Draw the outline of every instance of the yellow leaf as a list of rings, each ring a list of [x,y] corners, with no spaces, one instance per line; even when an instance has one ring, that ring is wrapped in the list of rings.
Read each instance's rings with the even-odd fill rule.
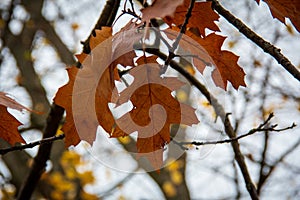
[[[69,192],[67,193],[71,192],[74,192],[75,190],[75,186],[72,182],[68,181],[64,181],[60,183],[58,183],[60,184],[56,186],[58,190],[62,191],[63,192]]]
[[[179,185],[182,183],[183,178],[181,173],[179,172],[181,171],[172,171],[171,174],[171,179],[174,184]]]
[[[204,107],[210,107],[210,103],[208,101],[204,100],[202,102],[201,100],[201,105]]]
[[[61,164],[64,166],[73,166],[71,165],[75,166],[81,164],[80,157],[81,156],[74,151],[65,151],[62,156],[61,160]]]
[[[49,182],[53,185],[56,185],[62,182],[63,180],[63,179],[60,173],[58,172],[53,172],[49,178]]]
[[[93,183],[95,180],[94,175],[93,177],[93,172],[91,171],[87,171],[81,174],[80,175],[80,179],[82,184],[84,185]]]
[[[118,200],[126,200],[126,198],[122,195],[121,194],[118,198]]]
[[[177,161],[171,160],[167,163],[171,163],[168,165],[167,166],[167,170],[171,172],[175,171],[179,169],[183,166],[183,164],[181,160],[175,160]]]
[[[181,102],[186,102],[188,98],[188,97],[185,91],[181,90],[178,90],[176,93],[176,95],[177,99]]]
[[[81,193],[81,199],[96,200],[100,199],[96,196],[96,195],[84,192],[83,190]]]
[[[68,179],[72,180],[76,178],[77,178],[78,174],[74,168],[68,167],[70,168],[65,169],[65,174]]]
[[[176,189],[172,183],[173,182],[167,181],[165,182],[164,182],[162,187],[168,197],[173,197],[177,194]]]
[[[61,131],[62,125],[60,125],[57,130],[56,135],[60,135],[64,133],[63,132],[62,129]]]
[[[53,200],[55,200],[64,199],[63,194],[57,191],[58,190],[53,190],[55,191],[52,191],[50,195]]]
[[[131,140],[129,137],[130,136],[126,136],[122,137],[119,137],[118,140],[123,144],[129,144]]]

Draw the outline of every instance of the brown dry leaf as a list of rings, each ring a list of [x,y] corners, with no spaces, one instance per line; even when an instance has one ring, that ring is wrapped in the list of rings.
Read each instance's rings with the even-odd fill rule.
[[[174,13],[177,7],[183,4],[183,0],[172,0],[174,1],[166,0],[155,0],[152,4],[152,5],[146,8],[141,10],[143,15],[142,16],[143,21],[147,21],[146,22],[150,21],[150,19],[155,18],[157,17],[162,18],[166,16],[173,16]]]
[[[69,81],[66,85],[60,88],[54,100],[56,104],[65,108],[67,114],[65,123],[62,129],[66,135],[66,146],[77,145],[81,139],[86,141],[92,144],[96,137],[96,131],[99,124],[106,132],[111,133],[115,125],[115,121],[107,103],[111,103],[112,92],[115,87],[114,81],[120,79],[116,68],[117,64],[121,64],[125,66],[129,65],[133,65],[133,58],[136,56],[133,50],[133,44],[130,46],[134,39],[128,39],[126,45],[122,44],[124,37],[130,35],[134,37],[133,31],[126,30],[127,33],[120,32],[112,37],[112,32],[110,27],[102,27],[102,30],[96,31],[96,37],[90,37],[91,49],[91,53],[88,55],[83,53],[76,56],[83,67],[79,69],[72,67],[68,69]]]
[[[102,104],[95,103],[95,98],[96,90],[100,78],[111,59],[111,40],[108,39],[111,37],[112,32],[110,27],[102,27],[102,29],[96,31],[96,36],[90,38],[90,44],[92,52],[88,55],[83,53],[77,56],[78,60],[83,64],[83,68],[78,70],[75,66],[68,69],[69,81],[66,85],[60,88],[54,99],[55,103],[65,108],[67,114],[65,123],[62,129],[66,135],[66,141],[65,139],[66,146],[77,145],[81,139],[86,141],[92,144],[96,137],[96,131],[99,124],[96,115],[96,104],[101,109]],[[102,51],[103,55],[94,53],[95,49]],[[112,113],[106,113],[108,118],[112,118]],[[104,84],[100,87],[107,87]],[[109,78],[111,78],[112,74],[109,74]]]
[[[235,89],[238,89],[239,86],[245,86],[244,78],[245,74],[243,70],[237,63],[239,57],[229,51],[221,49],[223,43],[226,38],[222,36],[212,33],[207,36],[203,38],[200,37],[195,34],[191,30],[190,28],[182,38],[179,44],[182,48],[194,55],[193,59],[193,63],[196,68],[202,73],[206,66],[214,65],[217,68],[212,72],[212,77],[216,85],[224,89],[228,88],[227,87],[227,81],[230,81]],[[164,31],[171,40],[177,37],[177,33],[172,30],[178,31],[178,28],[174,27],[173,26],[173,30],[168,29]]]
[[[130,73],[134,78],[134,82],[126,89],[120,93],[120,97],[116,103],[119,105],[128,101],[130,99],[134,107],[129,113],[127,113],[117,120],[117,126],[127,134],[138,131],[137,148],[140,157],[146,157],[151,163],[154,169],[159,169],[163,163],[163,147],[170,142],[170,124],[182,124],[191,125],[199,122],[195,114],[195,109],[185,104],[178,102],[171,94],[172,91],[178,89],[185,84],[174,77],[170,77],[160,78],[160,66],[156,63],[149,63],[144,65],[140,64],[147,60],[148,62],[155,59],[142,57],[137,61],[140,65],[132,69]]]
[[[211,2],[196,2],[192,11],[192,15],[189,20],[187,27],[190,27],[197,28],[202,36],[204,37],[205,35],[205,28],[207,28],[213,31],[219,31],[219,30],[218,26],[214,23],[214,21],[218,21],[219,17],[219,15],[214,12],[211,7]],[[178,7],[177,8],[175,12],[174,17],[167,17],[165,18],[165,22],[171,27],[173,23],[174,24],[178,27],[183,24],[187,10],[188,10],[190,2],[189,0],[185,0],[183,5]]]
[[[105,40],[110,37],[111,37],[112,33],[112,28],[110,27],[102,27],[102,29],[100,30],[95,30],[96,37],[92,35],[89,40],[89,43],[91,50],[94,49]],[[80,63],[82,63],[87,56],[87,54],[82,53],[75,56],[77,57],[77,58]]]
[[[69,82],[65,85],[60,88],[59,89],[54,99],[55,104],[56,104],[62,107],[66,110],[66,119],[64,124],[62,128],[62,130],[65,134],[65,145],[68,147],[72,145],[76,145],[80,142],[80,138],[76,129],[76,128],[73,117],[72,110],[72,94],[74,82],[76,76],[79,69],[75,67],[72,67],[67,69],[69,80]]]
[[[298,0],[264,0],[268,5],[270,10],[273,17],[276,18],[283,23],[285,23],[285,18],[289,18],[299,33],[300,31],[300,1]],[[256,1],[259,5],[259,0],[257,0]]]
[[[18,110],[20,111],[25,110],[31,111],[27,108],[18,103],[14,100],[9,97],[8,97],[6,93],[0,92],[0,138],[4,139],[6,141],[10,144],[13,145],[16,143],[26,143],[24,139],[23,139],[18,131],[18,127],[22,124],[14,117],[7,111],[7,107]]]

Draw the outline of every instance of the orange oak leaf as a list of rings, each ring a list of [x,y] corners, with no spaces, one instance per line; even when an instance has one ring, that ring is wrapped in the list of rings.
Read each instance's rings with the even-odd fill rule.
[[[170,77],[160,78],[160,66],[156,63],[148,63],[143,65],[141,64],[131,70],[130,73],[134,78],[133,83],[121,93],[116,103],[119,105],[124,103],[130,100],[134,107],[129,113],[127,113],[120,118],[116,120],[118,127],[127,134],[138,131],[137,148],[140,157],[146,157],[152,165],[154,169],[159,169],[163,164],[163,147],[170,142],[170,124],[180,124],[191,125],[199,122],[195,114],[195,109],[185,104],[178,102],[171,94],[172,91],[178,89],[185,84],[174,77]],[[149,62],[154,59],[146,59],[142,56],[136,63],[140,63],[146,60]]]
[[[300,31],[300,4],[299,0],[264,0],[264,2],[268,5],[270,10],[273,17],[276,18],[283,23],[285,23],[285,18],[289,18],[299,33]],[[258,0],[255,1],[259,4],[260,1]]]
[[[4,139],[6,141],[10,144],[13,145],[16,143],[26,143],[24,139],[23,139],[18,131],[18,127],[23,124],[21,123],[7,111],[7,108],[10,108],[15,109],[20,111],[25,110],[31,111],[29,109],[16,102],[16,101],[8,97],[6,93],[0,92],[0,138]]]
[[[189,20],[187,27],[190,27],[197,28],[202,36],[205,36],[205,28],[207,28],[213,31],[219,31],[219,30],[218,26],[214,23],[214,21],[218,21],[219,17],[219,15],[214,12],[211,7],[211,2],[196,2],[192,11],[192,15]],[[190,2],[189,0],[185,0],[183,5],[179,6],[176,10],[173,18],[171,17],[165,17],[165,22],[171,27],[173,23],[174,24],[178,27],[183,24],[184,21],[186,17],[186,13],[189,7]]]
[[[92,35],[89,40],[89,43],[91,50],[96,48],[102,42],[108,38],[111,37],[112,33],[112,28],[110,27],[102,27],[101,30],[95,30],[95,36]],[[87,54],[82,53],[75,56],[77,57],[77,58],[80,63],[82,63],[87,56]]]
[[[216,68],[212,73],[212,77],[216,85],[224,89],[228,88],[227,87],[227,81],[231,82],[231,83],[236,90],[240,86],[246,86],[244,80],[245,73],[241,67],[237,63],[239,57],[229,51],[221,49],[223,43],[226,38],[222,36],[212,33],[207,36],[203,38],[196,35],[193,29],[189,29],[186,33],[182,38],[179,44],[182,48],[189,52],[193,55],[193,63],[196,68],[202,73],[206,66],[214,65]],[[168,29],[164,31],[170,39],[174,39],[177,37],[177,33],[171,30],[179,31],[174,26],[172,30]]]
[[[65,139],[66,146],[77,145],[81,139],[91,143],[95,140],[95,136],[98,124],[95,108],[95,99],[96,89],[100,77],[97,76],[100,68],[100,70],[106,67],[98,66],[91,62],[94,59],[106,59],[107,61],[101,64],[105,65],[111,58],[111,40],[107,40],[112,36],[112,28],[103,26],[101,30],[96,30],[96,36],[91,36],[90,41],[90,45],[92,52],[88,55],[83,53],[77,56],[78,60],[83,65],[82,69],[78,69],[75,67],[68,68],[69,82],[59,89],[53,101],[58,105],[63,107],[66,111],[66,121],[62,129],[66,136],[66,141]],[[107,41],[106,44],[107,49],[103,49],[103,55],[97,55],[92,51],[105,41]]]
[[[120,80],[117,69],[117,63],[125,66],[129,65],[133,65],[133,58],[136,56],[133,50],[133,44],[135,39],[138,40],[136,31],[121,31],[113,36],[111,34],[112,32],[110,27],[103,27],[102,29],[96,32],[96,36],[90,38],[91,46],[91,52],[89,55],[85,54],[81,54],[77,56],[83,67],[79,69],[72,67],[68,69],[69,81],[66,85],[60,88],[54,99],[55,103],[65,108],[67,114],[65,123],[62,129],[66,135],[66,146],[77,145],[82,139],[92,144],[96,137],[96,131],[99,124],[106,132],[111,133],[115,125],[115,120],[108,106],[111,101],[112,96],[112,92],[115,87],[114,80]],[[125,41],[126,37],[130,38],[131,35],[134,39],[129,39]]]
[[[167,0],[155,0],[152,4],[152,5],[146,8],[141,10],[142,12],[142,19],[147,22],[151,20],[149,19],[155,18],[157,17],[162,18],[166,16],[173,16],[174,13],[176,9],[179,5],[183,4],[183,0],[175,0],[171,1]]]
[[[75,125],[73,116],[72,111],[72,94],[74,83],[77,73],[79,69],[75,67],[72,67],[67,69],[69,80],[69,82],[65,85],[60,88],[59,89],[54,99],[55,104],[56,104],[62,107],[66,110],[66,117],[65,122],[62,128],[62,130],[65,134],[65,145],[68,147],[72,145],[76,145],[80,142],[80,138],[79,136]]]

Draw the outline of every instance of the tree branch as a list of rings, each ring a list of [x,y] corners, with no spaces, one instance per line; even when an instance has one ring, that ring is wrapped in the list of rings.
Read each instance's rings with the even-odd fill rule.
[[[49,142],[48,143],[41,146],[40,147],[37,155],[34,159],[34,161],[30,172],[23,184],[18,195],[17,199],[21,200],[26,199],[30,199],[31,196],[41,176],[45,169],[47,160],[48,160],[50,155],[52,144],[53,143]],[[51,108],[50,112],[47,119],[47,124],[44,131],[43,138],[45,139],[49,137],[53,137],[55,134],[58,128],[64,112],[63,108],[59,106],[54,104]]]
[[[266,168],[263,169],[267,171],[265,171],[264,172],[259,180],[257,188],[259,192],[261,190],[263,185],[265,184],[267,180],[275,170],[279,163],[280,163],[291,153],[300,145],[300,137],[294,145],[293,145],[282,154],[272,165],[265,165],[265,167],[268,167],[267,170],[266,170]]]
[[[0,155],[4,155],[10,152],[14,151],[18,151],[24,150],[28,148],[32,148],[36,146],[45,144],[52,143],[54,141],[59,140],[64,138],[65,136],[64,134],[60,134],[60,135],[50,137],[34,142],[23,145],[17,145],[12,147],[4,148],[0,149]]]
[[[190,3],[188,10],[185,16],[185,19],[180,29],[180,31],[177,36],[171,48],[170,50],[169,48],[169,54],[166,60],[165,59],[165,63],[161,73],[165,73],[167,69],[167,67],[170,63],[171,60],[175,57],[175,53],[174,53],[178,46],[181,39],[183,35],[186,31],[189,20],[192,15],[192,11],[194,7],[195,0],[191,0]]]
[[[38,21],[39,28],[46,34],[46,36],[57,51],[58,53],[59,51],[60,59],[66,64],[73,64],[76,62],[72,52],[68,49],[61,39],[57,34],[53,26],[52,27],[49,21],[48,21],[41,15],[38,19],[39,23]]]
[[[290,129],[292,129],[297,126],[296,125],[294,122],[291,126],[279,129],[275,129],[276,126],[277,128],[277,124],[264,128],[274,115],[271,113],[265,122],[261,124],[256,128],[251,129],[248,133],[240,135],[240,136],[233,138],[223,140],[211,141],[202,142],[198,141],[186,142],[179,142],[172,139],[172,141],[181,147],[186,149],[188,149],[183,146],[188,145],[193,145],[197,146],[212,145],[228,143],[232,143],[233,141],[237,141],[244,138],[259,132],[269,131],[272,132],[281,132]]]
[[[268,42],[258,35],[248,27],[239,19],[237,18],[233,15],[221,5],[220,4],[217,0],[211,0],[212,2],[212,8],[215,10],[222,16],[230,23],[234,26],[249,39],[257,45],[263,50],[277,60],[277,62],[289,72],[295,78],[299,81],[300,81],[300,73],[294,65],[282,54],[280,49]]]

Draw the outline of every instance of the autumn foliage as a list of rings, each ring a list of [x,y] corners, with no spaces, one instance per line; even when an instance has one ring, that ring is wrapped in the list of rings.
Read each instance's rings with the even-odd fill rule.
[[[179,47],[191,55],[193,67],[201,73],[208,67],[213,67],[212,78],[216,85],[226,90],[229,82],[236,89],[246,85],[244,81],[245,74],[242,68],[238,63],[239,56],[221,48],[226,38],[218,33],[220,30],[216,23],[219,19],[219,15],[213,11],[211,2],[197,2],[193,4],[191,15],[187,17],[187,12],[191,6],[191,1],[187,0],[166,1],[156,0],[149,6],[141,10],[141,18],[137,17],[131,21],[118,32],[113,34],[113,29],[109,27],[103,27],[92,35],[89,40],[91,50],[89,54],[82,53],[76,56],[82,67],[72,66],[67,68],[69,80],[67,84],[61,87],[54,98],[54,103],[66,109],[66,118],[62,130],[65,135],[65,146],[77,145],[82,139],[92,144],[96,138],[97,127],[100,125],[107,133],[109,137],[123,137],[137,131],[138,135],[136,144],[139,155],[147,158],[152,164],[154,169],[160,168],[163,164],[163,149],[171,141],[170,128],[172,124],[182,124],[191,126],[200,122],[195,113],[195,109],[188,105],[179,102],[172,93],[186,84],[178,79],[178,77],[162,76],[162,70],[164,65],[158,62],[158,57],[154,55],[147,56],[147,39],[151,40],[151,33],[156,31],[163,38],[162,42],[179,40],[177,46],[173,46],[172,42],[164,44],[169,47],[169,57],[177,53]],[[0,92],[0,137],[12,145],[25,142],[16,129],[21,125],[7,110],[8,107],[19,111],[28,109],[20,105],[5,94]],[[273,17],[284,23],[287,16],[299,32],[300,28],[299,12],[300,8],[299,3],[295,0],[265,0],[269,6]],[[116,82],[122,82],[121,75],[118,65],[125,67],[130,67],[129,74],[135,79],[125,90],[119,92],[116,86]],[[108,105],[112,103],[117,107],[129,101],[133,104],[133,108],[117,120]],[[148,27],[154,25],[150,22],[155,18],[167,24],[168,28],[161,29],[157,26],[155,31]],[[137,56],[137,51],[142,52],[143,56]],[[155,49],[159,51],[159,45]]]

